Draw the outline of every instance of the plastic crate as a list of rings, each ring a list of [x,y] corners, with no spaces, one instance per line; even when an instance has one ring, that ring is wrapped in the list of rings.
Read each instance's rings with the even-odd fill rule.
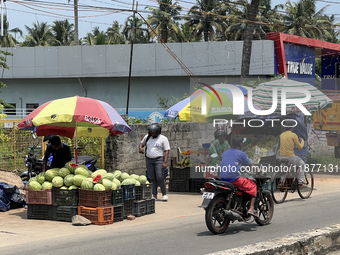
[[[124,205],[122,204],[118,204],[120,205],[115,205],[114,208],[114,222],[116,222],[123,221],[124,217]]]
[[[131,184],[129,185],[121,185],[123,192],[123,199],[126,200],[135,199],[135,184]]]
[[[108,207],[112,205],[111,196],[112,198],[112,190],[97,191],[91,190],[79,189],[79,204],[80,206],[93,207]]]
[[[53,220],[58,221],[72,222],[72,217],[78,214],[78,206],[53,206]]]
[[[52,204],[55,206],[77,206],[78,204],[79,193],[78,189],[67,190],[54,187],[53,186],[53,190],[52,194],[53,200]]]
[[[143,186],[135,186],[135,199],[138,200],[142,200],[144,197],[144,190]]]
[[[82,206],[78,206],[78,215],[80,215],[86,218],[91,221],[91,223],[98,225],[103,225],[112,224],[113,222],[114,212],[114,208],[113,206],[105,207],[99,207],[95,208]]]
[[[52,189],[40,190],[34,190],[26,189],[26,204],[37,204],[48,205],[52,205]]]
[[[172,192],[188,192],[190,191],[189,184],[189,180],[169,179],[169,191]]]
[[[201,179],[190,179],[190,192],[196,193],[200,193],[201,192],[200,189],[204,187],[205,179],[203,178],[199,178]]]
[[[155,199],[148,199],[144,200],[146,201],[146,214],[150,214],[155,213]]]
[[[146,201],[144,200],[140,200],[138,201],[134,201],[134,215],[137,217],[144,216],[146,213]]]
[[[174,167],[170,169],[170,178],[173,179],[189,180],[190,178],[190,167],[180,168],[174,168]]]
[[[142,184],[144,192],[143,200],[144,199],[148,199],[152,198],[152,184]]]
[[[135,214],[134,213],[134,200],[124,200],[124,218],[127,218],[127,216]]]
[[[118,189],[116,190],[112,190],[112,205],[115,205],[113,206],[120,204],[122,204],[124,200],[123,199],[123,191],[122,189]]]
[[[33,204],[28,204],[27,211],[27,219],[47,220],[53,220],[53,206],[51,205]]]

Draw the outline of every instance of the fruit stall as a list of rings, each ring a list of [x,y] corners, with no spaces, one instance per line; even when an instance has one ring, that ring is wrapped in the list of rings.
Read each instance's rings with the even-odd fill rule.
[[[155,213],[155,200],[151,198],[151,185],[147,180],[146,176],[131,174],[119,171],[108,173],[105,169],[100,169],[94,172],[88,170],[86,166],[82,165],[77,165],[72,162],[68,162],[64,167],[60,169],[56,168],[48,170],[30,179],[26,191],[27,215],[27,219],[53,220],[71,222],[74,215],[80,215],[91,221],[92,224],[100,225],[113,224],[111,223],[122,221],[130,215],[140,217],[149,214]]]

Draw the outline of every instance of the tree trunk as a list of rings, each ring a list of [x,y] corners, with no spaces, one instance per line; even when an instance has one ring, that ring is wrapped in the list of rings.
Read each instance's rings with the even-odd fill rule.
[[[258,12],[260,0],[252,0],[251,3],[250,8],[247,15],[247,20],[251,22],[248,22],[243,36],[244,40],[243,48],[242,61],[241,72],[241,76],[242,80],[250,76],[249,75],[250,63],[252,48],[252,40],[255,23],[251,21],[255,21]]]

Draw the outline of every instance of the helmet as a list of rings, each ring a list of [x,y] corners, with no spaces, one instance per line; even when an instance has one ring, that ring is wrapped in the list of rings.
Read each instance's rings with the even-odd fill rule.
[[[232,146],[233,148],[237,148],[240,147],[240,146],[243,142],[244,138],[241,136],[234,136],[232,140]]]
[[[155,132],[157,137],[160,133],[161,135],[161,128],[159,124],[158,123],[154,123],[152,124],[148,127],[149,135],[151,135],[151,132]]]
[[[222,138],[226,138],[227,133],[223,130],[219,129],[217,129],[214,134],[215,139],[218,139],[224,137]]]

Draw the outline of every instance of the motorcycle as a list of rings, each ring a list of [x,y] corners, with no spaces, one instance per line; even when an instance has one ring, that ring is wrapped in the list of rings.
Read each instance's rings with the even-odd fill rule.
[[[269,224],[273,216],[274,210],[274,203],[269,191],[261,189],[265,183],[272,178],[259,174],[254,174],[253,179],[257,186],[257,195],[255,203],[255,209],[258,213],[259,217],[253,217],[247,213],[250,206],[250,196],[239,190],[231,183],[219,180],[219,178],[208,178],[204,184],[205,188],[202,189],[203,195],[202,194],[203,201],[201,207],[205,209],[205,221],[208,228],[213,234],[220,234],[225,232],[229,226],[230,222],[238,221],[251,223],[255,218],[255,222],[260,226]]]
[[[31,178],[36,176],[40,173],[42,172],[43,160],[43,158],[39,159],[37,159],[35,153],[35,149],[38,148],[39,143],[38,141],[35,145],[31,146],[29,146],[30,150],[28,154],[25,156],[24,161],[27,168],[27,171],[25,171],[20,174],[20,179],[21,177],[22,181],[27,181]],[[98,159],[98,156],[94,154],[90,155],[82,155],[78,156],[78,164],[86,165],[88,169],[92,171],[96,171],[98,169],[95,165]],[[46,170],[50,169],[53,158],[53,157],[54,156],[50,155],[46,165]],[[49,139],[53,136],[48,136],[44,138],[44,141],[49,141]],[[76,158],[72,157],[71,161],[76,163]],[[36,139],[35,135],[33,135],[33,138]],[[82,148],[78,148],[78,152],[80,149]]]

